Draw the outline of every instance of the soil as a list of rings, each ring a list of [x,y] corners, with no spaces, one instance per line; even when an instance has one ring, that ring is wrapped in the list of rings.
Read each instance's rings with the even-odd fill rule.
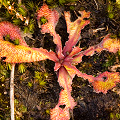
[[[58,83],[56,74],[54,71],[54,62],[47,60],[43,61],[30,63],[24,63],[26,69],[24,73],[19,73],[18,68],[19,64],[16,64],[15,77],[15,110],[16,120],[49,120],[50,118],[49,110],[54,107],[58,103],[59,95],[61,88]],[[77,103],[73,111],[73,116],[74,120],[120,120],[120,84],[117,84],[116,87],[108,91],[107,94],[100,93],[96,93],[91,86],[88,81],[76,76],[73,80],[72,87],[72,95]],[[120,29],[120,19],[117,18],[111,19],[108,16],[107,7],[109,3],[107,0],[81,0],[72,5],[76,8],[70,11],[71,13],[71,20],[74,21],[77,17],[79,15],[78,11],[84,9],[91,12],[90,20],[90,24],[85,27],[81,32],[80,47],[86,49],[91,46],[98,44],[106,34],[110,33],[119,37]],[[116,54],[110,53],[106,51],[102,51],[101,53],[97,53],[91,57],[84,56],[82,62],[76,67],[80,70],[88,74],[94,75],[96,76],[99,72],[110,71],[108,66],[116,64],[116,56],[120,58],[116,52]],[[43,35],[36,24],[36,29],[33,35],[32,39],[28,37],[25,37],[26,42],[31,46],[38,47],[42,47],[48,50],[55,50],[55,46],[52,41],[53,37],[48,34]],[[8,76],[4,82],[0,81],[0,92],[2,97],[1,100],[4,100],[0,104],[0,120],[10,120],[9,92],[9,79],[10,71],[8,71]],[[62,39],[63,47],[68,38],[66,23],[64,18],[62,14],[56,27],[57,34],[58,32]],[[44,73],[48,73],[48,77],[42,78],[46,83],[45,85],[41,86],[35,78],[35,70]],[[70,4],[67,4],[61,7],[61,14],[65,10],[70,10]],[[99,30],[94,33],[93,31],[99,28],[104,28],[103,30]],[[110,65],[106,65],[106,61],[109,61],[110,58]],[[6,64],[3,61],[2,64]],[[119,68],[117,70],[119,73]]]

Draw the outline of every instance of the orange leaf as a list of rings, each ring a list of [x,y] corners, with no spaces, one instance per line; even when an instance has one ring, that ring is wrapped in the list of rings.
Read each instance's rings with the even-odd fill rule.
[[[47,50],[40,48],[36,49],[21,45],[15,45],[7,41],[4,41],[0,40],[0,57],[3,57],[7,58],[3,61],[13,63],[29,62],[38,61],[48,59],[52,59],[50,60],[56,61],[57,59],[57,58],[54,53],[50,52],[47,51]]]
[[[55,53],[53,52],[48,52],[47,50],[40,48],[32,48],[28,47],[26,43],[22,38],[20,34],[20,29],[17,27],[8,22],[4,21],[6,22],[1,22],[0,25],[0,59],[3,58],[4,58],[5,63],[6,62],[14,63],[29,62],[38,61],[48,59],[55,61],[58,61],[58,59]],[[7,35],[10,35],[10,39],[13,40],[18,39],[20,43],[20,45],[15,45],[9,42],[4,40],[3,37]]]
[[[100,92],[107,93],[107,91],[111,89],[115,86],[116,86],[116,82],[120,82],[120,77],[118,72],[114,73],[112,73],[105,71],[107,72],[105,72],[101,74],[97,77],[96,77],[94,82],[92,84],[93,87],[96,92],[99,93]]]
[[[108,50],[110,52],[116,53],[119,49],[120,51],[120,43],[118,39],[116,38],[117,39],[112,39],[108,37],[111,35],[107,35],[102,41],[100,44],[100,46],[104,48],[104,50]]]
[[[63,64],[70,76],[73,78],[75,75],[76,73],[76,75],[85,79],[88,79],[90,81],[88,82],[93,82],[94,81],[94,77],[92,75],[88,75],[85,73],[80,72],[76,67],[67,62],[63,62],[65,63]]]

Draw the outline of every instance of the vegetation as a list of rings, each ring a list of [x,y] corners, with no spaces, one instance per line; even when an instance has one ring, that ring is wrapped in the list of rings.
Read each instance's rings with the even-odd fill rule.
[[[65,43],[65,41],[61,41],[60,37],[55,29],[59,18],[59,14],[56,10],[49,9],[45,2],[42,7],[40,2],[34,2],[32,1],[28,2],[22,1],[22,3],[12,2],[14,1],[1,0],[1,10],[6,12],[5,13],[1,12],[1,21],[11,21],[11,23],[7,22],[1,22],[0,25],[5,27],[3,32],[1,26],[1,37],[4,40],[0,40],[2,49],[0,50],[1,60],[0,69],[1,87],[0,85],[1,90],[5,87],[4,82],[10,77],[9,72],[12,68],[12,63],[20,63],[17,66],[15,75],[19,77],[19,83],[25,83],[26,87],[29,91],[36,90],[39,85],[40,94],[46,93],[49,86],[48,80],[50,75],[49,75],[48,71],[53,70],[52,66],[57,73],[58,81],[61,87],[61,91],[59,97],[58,104],[51,109],[46,107],[42,115],[46,114],[51,116],[51,119],[70,119],[70,114],[73,109],[77,104],[71,95],[72,87],[71,88],[72,80],[75,75],[87,79],[93,88],[97,93],[103,92],[104,93],[116,86],[116,84],[120,81],[118,72],[110,72],[108,67],[114,66],[116,63],[119,64],[120,56],[119,54],[120,46],[119,42],[117,38],[118,34],[114,36],[106,35],[102,41],[98,44],[84,49],[77,47],[77,43],[80,37],[81,30],[90,23],[89,18],[91,13],[83,11],[81,12],[77,11],[78,16],[75,21],[71,21],[71,16],[69,12],[64,12],[64,17],[65,17],[68,30],[66,31],[69,33],[68,42],[66,42],[65,47],[62,47],[62,42]],[[16,119],[25,119],[23,116],[28,113],[28,108],[16,99],[15,100],[15,115]],[[119,3],[109,1],[107,8],[108,16],[111,20],[116,19],[117,13],[119,9]],[[56,6],[61,5],[64,7],[64,5],[73,4],[77,1],[75,0],[68,1],[66,0],[60,0],[56,2],[52,0],[45,0],[46,3],[51,6],[52,9]],[[9,118],[9,102],[3,102],[4,96],[3,94],[0,94],[1,98],[1,102],[0,104],[4,104],[3,108],[7,111],[4,115],[0,115],[1,119],[5,118]],[[43,36],[48,35],[48,34],[54,37],[49,37],[51,43],[52,38],[55,45],[56,44],[57,49],[55,51],[55,46],[48,47],[49,45],[45,46],[45,39],[39,39],[38,36],[42,37]],[[100,64],[102,67],[101,74],[97,68],[93,75],[94,64],[98,63],[98,59],[101,61]],[[51,105],[51,102],[48,101],[43,103],[41,100],[39,105],[35,106],[38,110],[41,110],[41,107],[45,105]],[[16,26],[13,25],[17,25],[27,34],[26,43],[21,36],[21,34],[23,35]],[[115,114],[111,112],[109,117],[112,119],[115,118],[119,118],[119,113],[115,113]],[[99,56],[103,50],[108,51],[104,57]],[[69,9],[75,12],[75,7],[70,5]],[[34,62],[39,61],[49,59],[53,61],[53,62],[48,61],[42,62]],[[36,36],[36,28],[38,31],[40,26],[41,31]],[[87,62],[83,60],[85,56],[89,58]],[[54,51],[46,51],[51,48]],[[5,30],[9,30],[9,33],[4,32]],[[53,85],[50,84],[50,85],[53,90]],[[10,52],[10,48],[14,50]],[[92,62],[88,61],[92,58]],[[14,97],[19,98],[17,95]],[[33,119],[31,116],[28,118]],[[97,51],[98,55],[95,55]],[[31,73],[27,72],[31,70]],[[62,114],[65,117],[61,117]],[[47,41],[50,45],[52,44]],[[8,101],[9,97],[6,98]],[[41,6],[39,10],[39,5]],[[54,66],[54,61],[55,63],[55,68]],[[83,88],[86,84],[85,82]],[[116,10],[113,8],[116,7]],[[79,81],[79,78],[76,79]],[[31,38],[31,34],[33,35]],[[77,68],[75,67],[77,64]],[[84,79],[80,79],[80,81]],[[2,50],[5,49],[6,51]],[[30,62],[26,63],[23,62]],[[116,14],[113,13],[116,12]]]

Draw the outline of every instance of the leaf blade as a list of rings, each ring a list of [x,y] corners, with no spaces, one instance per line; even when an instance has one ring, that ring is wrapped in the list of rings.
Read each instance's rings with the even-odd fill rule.
[[[15,45],[7,41],[0,40],[0,57],[5,57],[6,59],[5,58],[4,62],[15,63],[30,62],[38,61],[48,59],[50,59],[54,61],[57,61],[57,59],[56,55],[52,52],[48,52],[47,50],[41,48],[35,49],[37,48],[31,48],[26,46],[20,45]]]
[[[56,50],[59,58],[63,58],[62,49],[62,44],[60,38],[60,36],[56,33],[55,28],[57,24],[59,17],[59,13],[55,10],[53,10],[49,9],[47,5],[45,4],[43,4],[43,5],[37,13],[38,13],[37,18],[39,21],[40,19],[40,18],[44,16],[48,21],[48,22],[42,25],[41,26],[42,30],[40,31],[43,33],[50,33],[53,37],[53,42],[57,45],[57,49]]]
[[[80,14],[81,12],[81,17],[77,17],[79,18],[73,22],[71,22],[70,17],[70,12],[64,12],[67,25],[67,31],[69,34],[69,40],[65,43],[65,47],[63,49],[63,53],[65,56],[68,51],[70,53],[72,49],[73,46],[76,45],[76,44],[78,41],[80,37],[81,30],[88,24],[91,22],[88,20],[82,20],[85,18],[89,18],[90,14],[90,12],[81,11]]]
[[[106,72],[99,74],[99,76],[95,78],[94,83],[93,81],[92,85],[94,89],[97,93],[101,92],[105,94],[106,94],[108,90],[113,89],[111,88],[115,87],[117,82],[120,82],[120,77],[118,72],[114,73],[111,73],[107,71]],[[104,78],[104,77],[106,77],[105,81]]]
[[[51,110],[51,119],[54,120],[58,120],[56,119],[61,120],[69,120],[70,118],[69,110],[71,109],[72,111],[73,109],[76,104],[74,101],[74,100],[71,95],[71,91],[72,89],[71,85],[72,83],[72,79],[65,68],[63,67],[61,67],[58,72],[58,81],[61,87],[62,86],[64,89],[61,90],[59,97],[59,101],[55,108]],[[61,105],[65,105],[65,108],[61,109],[60,106]]]

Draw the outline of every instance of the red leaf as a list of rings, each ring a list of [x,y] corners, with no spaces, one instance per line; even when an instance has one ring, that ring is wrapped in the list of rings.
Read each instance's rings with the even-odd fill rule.
[[[84,20],[84,18],[89,18],[90,14],[90,12],[81,11],[80,14],[81,12],[81,17],[77,17],[79,18],[73,22],[70,21],[70,12],[64,12],[67,25],[67,31],[69,34],[69,39],[66,43],[65,45],[66,45],[63,50],[63,54],[66,55],[67,55],[67,51],[69,54],[72,50],[72,47],[77,43],[80,37],[81,30],[88,24],[91,22],[88,20]]]
[[[45,4],[43,4],[43,5],[38,12],[38,20],[42,17],[44,16],[48,21],[48,22],[42,25],[41,28],[42,28],[41,32],[45,33],[49,33],[53,36],[53,40],[54,42],[57,46],[57,53],[59,58],[63,58],[62,51],[62,44],[60,38],[61,37],[57,34],[56,33],[55,28],[59,18],[59,13],[55,10],[53,10],[49,9],[47,5]]]
[[[55,10],[52,11],[51,8],[50,10],[46,4],[43,4],[43,5],[37,13],[38,13],[37,18],[39,21],[40,19],[40,18],[44,16],[48,21],[48,22],[42,25],[42,29],[41,32],[46,33],[51,33],[53,36],[55,33],[55,27],[58,21],[59,17],[59,13]]]
[[[2,38],[9,34],[10,35],[10,39],[12,40],[19,39],[19,43],[22,45],[27,46],[26,42],[22,39],[20,32],[20,29],[16,26],[6,21],[2,21],[4,22],[0,22],[0,40],[5,40]]]
[[[112,39],[108,37],[111,35],[107,34],[109,35],[106,35],[102,41],[98,44],[94,46],[89,47],[87,50],[80,52],[75,56],[73,58],[71,61],[71,62],[76,63],[80,63],[82,60],[83,55],[90,56],[91,56],[96,52],[94,51],[98,52],[101,52],[103,50],[107,50],[107,51],[115,53],[119,50],[120,50],[120,43],[118,39],[116,38],[117,39]]]
[[[73,62],[73,58],[71,57],[73,57],[82,50],[82,48],[76,47],[74,47],[69,55],[69,52],[67,57],[66,55],[66,57],[64,61],[70,61],[70,58]]]

